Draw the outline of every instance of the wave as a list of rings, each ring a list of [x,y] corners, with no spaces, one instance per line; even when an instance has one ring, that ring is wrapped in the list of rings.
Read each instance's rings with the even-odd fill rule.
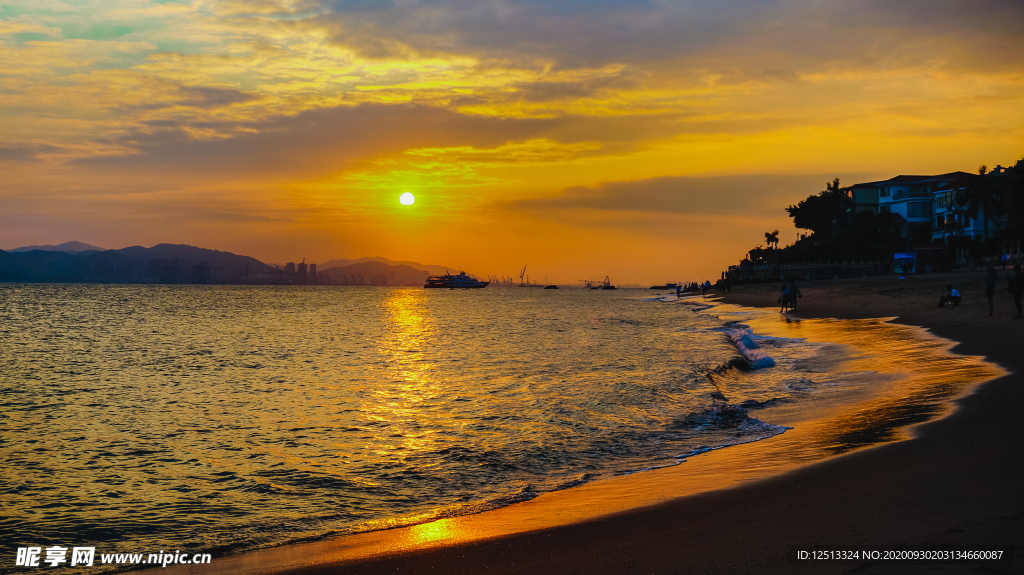
[[[764,401],[758,401],[750,399],[741,402],[737,405],[745,409],[760,409],[790,402],[789,398],[783,398],[775,397]]]
[[[725,332],[731,343],[736,347],[745,361],[748,368],[752,370],[775,366],[775,360],[763,350],[760,347],[756,342],[753,334],[750,329],[738,328]]]
[[[684,457],[730,446],[760,440],[783,433],[792,428],[765,422],[750,415],[744,405],[724,402],[714,404],[700,412],[691,412],[686,416],[673,422],[672,427],[705,432],[729,432],[725,435],[710,433],[708,438],[717,437],[725,440],[720,445],[714,446],[704,445],[682,456]]]

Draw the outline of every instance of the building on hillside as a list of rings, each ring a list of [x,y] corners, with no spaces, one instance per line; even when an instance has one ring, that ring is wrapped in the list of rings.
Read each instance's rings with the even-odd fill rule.
[[[973,216],[968,211],[966,192],[975,175],[960,171],[933,176],[901,175],[882,181],[861,183],[851,186],[855,212],[869,210],[874,213],[889,212],[900,216],[900,236],[914,243],[943,242],[947,236],[969,237],[975,239],[984,239],[985,223],[982,218],[986,217],[983,209],[979,208]],[[997,167],[988,177],[1000,176],[1003,168]],[[996,223],[990,219],[988,223],[989,236]]]
[[[879,189],[877,186],[878,182],[866,182],[868,183],[855,184],[852,188],[852,198],[854,206],[854,213],[867,210],[877,215],[878,211],[879,197]]]

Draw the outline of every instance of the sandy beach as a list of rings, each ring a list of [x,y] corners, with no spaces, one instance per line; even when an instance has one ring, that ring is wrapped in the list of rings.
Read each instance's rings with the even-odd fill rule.
[[[1024,397],[1022,386],[1024,321],[1012,319],[1014,304],[1005,290],[1006,272],[1001,272],[994,317],[988,319],[982,272],[916,276],[902,280],[893,276],[799,283],[803,296],[793,317],[848,319],[898,317],[897,322],[926,328],[939,336],[959,342],[954,352],[984,356],[1012,373],[983,384],[959,402],[959,408],[949,416],[915,427],[911,439],[861,450],[762,479],[682,497],[568,525],[539,528],[529,533],[412,551],[384,552],[373,559],[354,561],[328,551],[338,543],[328,540],[318,543],[319,552],[282,569],[260,564],[260,555],[249,554],[248,571],[287,573],[768,573],[1019,572],[1024,564],[1024,496],[1020,490],[1022,465],[1019,456],[1022,437],[1018,413]],[[790,546],[811,547],[817,545],[872,545],[895,549],[905,546],[1016,546],[1014,565],[881,565],[868,562],[836,565],[790,565],[786,559]],[[778,284],[737,286],[720,301],[751,307],[776,307]],[[945,284],[952,283],[964,294],[964,302],[953,308],[936,307]],[[194,572],[217,570],[217,562]],[[371,536],[386,542],[388,531]]]

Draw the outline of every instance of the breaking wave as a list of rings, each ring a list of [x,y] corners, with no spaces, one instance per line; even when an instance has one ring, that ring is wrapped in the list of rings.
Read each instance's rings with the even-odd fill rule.
[[[731,342],[737,349],[746,362],[746,366],[751,370],[775,366],[775,360],[763,350],[760,347],[754,340],[751,330],[747,328],[737,328],[727,332],[727,336]]]

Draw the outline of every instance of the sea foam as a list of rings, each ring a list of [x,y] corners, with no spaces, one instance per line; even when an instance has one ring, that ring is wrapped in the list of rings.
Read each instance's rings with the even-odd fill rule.
[[[753,334],[750,329],[740,328],[727,331],[727,336],[746,361],[751,369],[758,369],[768,367],[773,367],[775,363],[774,359],[763,350],[760,347],[754,340]]]

